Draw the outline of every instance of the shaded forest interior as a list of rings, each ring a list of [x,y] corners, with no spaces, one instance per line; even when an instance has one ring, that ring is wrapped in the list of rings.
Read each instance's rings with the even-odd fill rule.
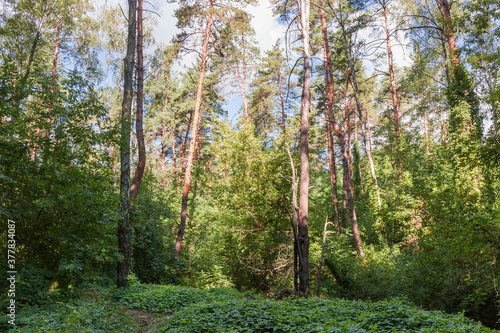
[[[427,310],[461,313],[492,328],[500,328],[500,297],[498,291],[500,240],[500,9],[499,1],[397,0],[176,0],[153,4],[142,0],[112,1],[106,4],[88,0],[0,0],[0,222],[2,271],[8,272],[8,249],[14,249],[17,268],[16,302],[22,307],[39,307],[54,290],[70,293],[88,284],[129,288],[130,282],[200,288],[228,287],[278,298],[290,295],[330,299],[371,300],[403,299]],[[261,49],[255,27],[261,18],[250,15],[249,8],[265,3],[283,33],[270,49]],[[168,44],[158,42],[156,26],[164,20],[175,21],[178,32]],[[9,236],[8,221],[15,221],[15,236]],[[240,108],[229,107],[236,97]],[[10,288],[3,280],[2,292]]]

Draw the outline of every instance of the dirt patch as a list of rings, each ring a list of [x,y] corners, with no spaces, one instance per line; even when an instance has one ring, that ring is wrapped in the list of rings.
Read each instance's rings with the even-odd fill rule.
[[[156,331],[156,323],[160,320],[167,317],[170,317],[174,314],[170,313],[163,315],[157,315],[149,313],[144,311],[131,309],[127,309],[126,312],[129,316],[130,315],[137,324],[139,329],[138,332],[143,333],[147,333]]]

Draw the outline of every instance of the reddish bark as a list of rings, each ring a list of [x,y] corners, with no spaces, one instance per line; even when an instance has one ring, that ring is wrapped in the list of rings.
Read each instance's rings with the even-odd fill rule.
[[[205,32],[205,37],[200,71],[200,75],[196,98],[195,108],[193,118],[193,123],[191,135],[192,139],[190,145],[189,153],[186,167],[181,209],[181,221],[179,227],[175,248],[176,248],[176,255],[178,258],[181,254],[183,237],[185,232],[186,221],[187,215],[188,197],[191,180],[191,173],[194,156],[196,149],[196,137],[198,132],[198,128],[200,120],[200,110],[202,99],[203,82],[204,82],[205,73],[208,50],[212,20],[212,12],[208,11],[207,24]],[[213,1],[210,0],[210,8],[213,8]]]
[[[387,4],[386,0],[382,0],[381,3],[383,9],[384,15],[385,24],[386,40],[388,56],[388,65],[392,97],[393,113],[393,117],[395,138],[394,143],[396,155],[397,163],[398,177],[401,182],[402,179],[402,163],[401,158],[399,155],[399,150],[398,143],[400,134],[399,121],[400,114],[399,113],[399,106],[394,73],[392,51],[390,37],[390,32],[388,19]]]
[[[325,73],[325,77],[327,93],[327,109],[325,113],[325,117],[327,132],[328,149],[330,178],[332,186],[332,203],[334,210],[334,224],[337,229],[339,226],[338,202],[337,193],[337,186],[336,171],[335,154],[332,129],[332,121],[329,117],[334,101],[334,83],[332,69],[327,31],[326,21],[324,9],[320,2],[320,11],[322,28],[324,55]]]
[[[307,295],[309,291],[309,247],[308,224],[308,206],[309,184],[309,147],[308,142],[309,120],[309,116],[311,104],[310,85],[311,58],[310,49],[309,31],[310,27],[310,0],[300,0],[300,6],[301,12],[300,16],[301,20],[304,58],[303,62],[304,72],[304,77],[301,104],[300,146],[300,156],[301,160],[300,177],[300,184],[298,237],[299,259],[299,282],[300,280],[299,290],[303,295]]]
[[[180,174],[182,174],[184,165],[184,162],[187,145],[188,138],[191,124],[194,111],[192,110],[190,113],[188,124],[185,136],[184,141],[182,144],[182,148],[180,164]],[[182,143],[182,138],[181,141]]]
[[[435,0],[443,17],[444,23],[444,36],[448,45],[453,68],[455,68],[460,62],[457,51],[456,38],[453,28],[451,14],[451,4],[446,0]]]
[[[354,203],[354,196],[353,185],[352,180],[349,174],[349,168],[348,157],[347,157],[345,137],[342,132],[339,126],[335,120],[335,118],[332,108],[329,111],[329,116],[331,120],[333,129],[337,135],[341,149],[341,154],[344,176],[344,182],[347,199],[349,207],[349,216],[351,221],[351,225],[353,232],[355,247],[359,257],[365,256],[362,249],[361,241],[358,228],[357,220]],[[330,61],[329,64],[329,69],[330,73],[334,73],[333,72]]]

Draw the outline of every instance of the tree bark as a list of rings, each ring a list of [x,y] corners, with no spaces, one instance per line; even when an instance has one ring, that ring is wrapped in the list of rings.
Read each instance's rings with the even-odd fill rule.
[[[237,69],[238,81],[242,98],[243,106],[244,106],[245,120],[247,123],[249,120],[248,105],[246,95],[246,85],[244,88],[244,84],[243,81],[241,77],[242,75],[240,72],[240,68],[238,62],[236,65]]]
[[[280,98],[281,105],[282,119],[282,131],[284,135],[286,132],[286,121],[285,108],[283,91],[282,84],[282,78],[280,70],[278,72],[278,79]]]
[[[460,62],[457,52],[456,37],[453,28],[451,14],[451,4],[446,0],[436,0],[436,3],[443,17],[444,23],[444,36],[448,45],[450,53],[450,58],[452,63],[452,67],[455,68]]]
[[[424,123],[424,133],[425,137],[426,149],[427,160],[429,160],[430,155],[429,140],[428,133],[427,114],[425,106],[424,109],[423,119]]]
[[[146,152],[143,129],[143,109],[144,95],[143,91],[144,83],[143,39],[142,12],[142,4],[143,0],[137,0],[137,87],[136,110],[136,137],[137,141],[139,158],[130,190],[131,204],[133,210],[134,207],[136,198],[137,198],[145,168],[146,162]]]
[[[353,87],[354,89],[354,96],[359,117],[362,127],[364,146],[367,147],[367,134],[366,125],[363,121],[362,111],[361,104],[359,100],[358,88],[354,64],[352,60],[351,49],[347,40],[347,33],[344,25],[342,9],[341,3],[339,1],[340,16],[340,20],[338,21],[341,27],[344,46],[346,48],[347,52],[348,65],[351,73]],[[372,178],[376,190],[379,208],[381,204],[380,192],[376,176],[373,159],[370,152],[367,156],[369,161]]]
[[[354,242],[355,248],[357,252],[359,257],[363,257],[364,253],[362,249],[362,246],[358,228],[357,218],[355,210],[354,201],[354,196],[353,185],[352,180],[349,174],[349,166],[346,148],[345,136],[342,132],[337,122],[336,122],[333,110],[329,110],[330,112],[330,118],[332,122],[332,127],[337,135],[341,149],[341,155],[343,168],[344,180],[344,191],[346,192],[349,209],[349,216],[351,221],[351,225],[353,232]],[[346,43],[345,36],[345,30],[343,30],[344,36],[344,40]],[[342,213],[345,214],[345,208]],[[347,104],[347,97],[346,102]]]
[[[388,56],[388,65],[392,97],[393,113],[394,131],[395,135],[394,144],[394,150],[396,154],[397,165],[398,175],[399,180],[402,181],[402,164],[401,157],[399,153],[399,138],[400,134],[399,121],[400,114],[399,113],[399,106],[396,87],[394,71],[393,66],[393,61],[391,44],[390,39],[390,32],[388,18],[387,4],[386,0],[381,0],[381,4],[383,9],[384,15],[386,36],[386,40]]]
[[[56,39],[54,45],[53,62],[51,74],[52,74],[50,91],[51,95],[49,101],[49,106],[47,112],[48,116],[47,119],[48,127],[45,134],[46,138],[50,138],[51,134],[53,134],[53,146],[55,146],[55,140],[56,142],[55,133],[55,124],[52,124],[51,114],[53,109],[54,103],[54,99],[56,80],[57,68],[59,51],[60,41],[60,34],[62,27],[62,11],[58,15],[58,19],[56,27]],[[51,129],[52,125],[54,126],[53,130]]]
[[[198,132],[198,128],[200,120],[200,110],[202,99],[203,84],[204,80],[209,42],[211,33],[212,17],[212,12],[209,10],[207,18],[207,24],[205,32],[205,36],[200,73],[199,82],[197,91],[195,108],[193,118],[193,123],[191,135],[191,139],[189,153],[186,167],[183,193],[182,197],[181,218],[175,248],[177,258],[181,255],[183,237],[185,232],[186,221],[187,215],[188,197],[191,180],[191,176],[192,166],[196,149],[196,137]],[[210,0],[210,9],[213,9],[213,1]]]
[[[119,208],[120,214],[120,219],[118,225],[118,240],[119,250],[124,258],[118,262],[117,273],[117,287],[124,287],[131,268],[131,247],[130,214],[130,139],[131,133],[130,129],[131,121],[131,114],[133,95],[133,79],[134,61],[136,38],[136,0],[128,0],[129,9],[128,24],[127,50],[124,62],[124,91],[122,107],[121,124],[120,156],[121,158],[120,181],[120,204]]]
[[[304,78],[301,102],[300,148],[301,167],[300,174],[300,187],[299,210],[298,240],[299,254],[299,279],[300,283],[299,290],[301,294],[307,295],[309,291],[309,247],[308,224],[308,206],[309,184],[309,148],[308,143],[309,117],[311,101],[310,90],[310,64],[311,58],[309,46],[310,14],[310,0],[300,0],[301,18],[302,31],[304,54],[303,64],[304,70]]]
[[[333,71],[330,58],[330,53],[327,30],[325,13],[322,5],[322,1],[320,1],[320,10],[322,29],[324,52],[325,76],[327,95],[327,109],[325,113],[329,159],[329,164],[330,178],[332,186],[332,203],[334,210],[334,224],[338,230],[339,224],[338,204],[337,191],[336,164],[331,120],[329,116],[333,107],[334,89]]]
[[[185,156],[190,128],[192,121],[194,111],[192,110],[190,113],[188,124],[183,144],[182,142],[182,138],[180,139],[182,144],[182,150],[180,162],[180,174],[182,174],[184,165]]]

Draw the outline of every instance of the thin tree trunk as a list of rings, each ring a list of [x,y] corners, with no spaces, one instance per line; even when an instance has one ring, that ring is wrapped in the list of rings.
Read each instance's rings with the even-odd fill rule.
[[[352,167],[353,169],[352,162],[352,150],[351,131],[351,124],[350,120],[351,116],[350,108],[346,107],[345,112],[345,117],[347,121],[347,143],[348,147],[349,167],[349,174],[352,179]],[[347,89],[346,92],[347,94]]]
[[[324,260],[324,254],[326,246],[326,238],[327,234],[331,233],[335,233],[335,231],[327,231],[327,228],[329,224],[333,224],[330,222],[328,222],[328,218],[327,217],[324,226],[323,238],[322,245],[322,249],[319,263],[318,268],[317,287],[316,296],[320,297],[321,286],[322,268]],[[336,231],[337,230],[337,226],[335,226]]]
[[[345,186],[344,188],[346,193],[349,210],[349,217],[351,221],[351,225],[353,233],[354,241],[355,248],[357,252],[359,257],[363,257],[364,255],[362,248],[360,236],[358,228],[357,218],[355,210],[354,201],[354,196],[353,185],[352,180],[349,174],[349,165],[345,138],[337,123],[333,123],[333,127],[337,135],[341,147],[341,151],[343,170],[343,177]]]
[[[348,159],[346,150],[346,146],[345,137],[336,121],[332,109],[330,112],[330,118],[332,121],[332,127],[337,135],[341,149],[341,155],[343,168],[344,178],[344,187],[347,197],[349,208],[349,216],[351,221],[351,225],[353,232],[354,242],[355,248],[357,252],[359,257],[363,257],[364,255],[362,248],[361,240],[358,228],[357,220],[354,203],[354,195],[352,179],[349,175],[349,170]],[[345,35],[345,30],[343,29],[344,36],[344,40],[346,44]],[[343,28],[343,24],[341,20],[342,25],[342,29]]]
[[[299,290],[303,295],[307,295],[309,291],[309,247],[308,224],[308,206],[309,184],[309,147],[308,142],[309,118],[311,98],[310,93],[310,64],[311,58],[309,46],[310,14],[310,0],[300,0],[302,34],[303,40],[304,58],[303,62],[304,72],[304,78],[301,102],[300,148],[301,167],[300,174],[299,222],[298,229],[299,265],[299,279],[300,283]]]
[[[27,68],[25,74],[22,78],[22,84],[21,86],[25,84],[29,76],[31,70],[31,66],[33,62],[37,46],[41,36],[41,33],[39,29],[38,29],[33,42],[28,61]]]
[[[345,28],[343,19],[342,6],[339,1],[340,16],[340,20],[338,21],[341,27],[344,46],[347,51],[348,65],[351,72],[352,82],[354,90],[354,96],[359,117],[362,127],[364,146],[367,147],[367,134],[366,125],[363,121],[362,108],[359,100],[358,89],[354,64],[352,60],[351,49],[347,40],[347,33]],[[381,206],[380,191],[378,186],[373,159],[371,153],[367,154],[370,166],[371,173],[373,182],[376,189],[377,196],[379,208]]]
[[[427,160],[429,160],[430,155],[429,140],[428,134],[427,115],[426,108],[424,108],[423,121],[424,119],[424,133],[425,137],[426,149]]]
[[[282,80],[281,71],[279,71],[278,74],[278,80],[280,97],[282,116],[282,129],[284,135],[286,132],[286,121],[285,108],[283,91],[282,84]]]
[[[321,0],[320,2],[320,10],[322,29],[324,52],[325,74],[325,78],[327,89],[327,108],[325,115],[327,133],[329,164],[330,178],[332,186],[332,203],[334,210],[334,223],[337,229],[339,226],[338,202],[337,193],[337,186],[336,171],[335,154],[331,120],[329,117],[333,106],[334,90],[334,84],[331,61],[330,60],[330,53],[327,30],[325,14]]]
[[[118,242],[120,253],[124,256],[122,260],[118,262],[117,273],[117,286],[120,288],[126,286],[126,280],[131,268],[131,254],[130,207],[130,158],[131,114],[133,95],[133,80],[134,58],[136,39],[136,0],[128,0],[129,7],[128,26],[127,49],[126,57],[124,60],[124,91],[122,107],[120,151],[121,159],[120,182],[120,220],[118,226]]]
[[[246,98],[246,91],[245,93],[246,87],[243,86],[243,84],[241,76],[239,64],[237,63],[236,65],[237,69],[238,81],[242,98],[243,103],[244,107],[245,117],[247,123],[249,121],[248,104]]]
[[[366,117],[366,122],[365,126],[367,134],[368,137],[366,141],[368,142],[368,152],[367,154],[370,160],[372,161],[371,157],[373,153],[372,152],[372,143],[370,125],[369,120],[369,114],[367,110]],[[379,188],[377,183],[375,183],[376,187],[377,194],[379,207],[381,207],[380,193]],[[375,175],[375,171],[373,162],[371,162],[370,165],[372,175]],[[376,178],[374,178],[374,183],[376,180]],[[366,148],[366,144],[365,142],[365,146]]]
[[[60,12],[58,16],[58,19],[56,27],[56,39],[54,45],[53,62],[51,74],[52,74],[51,81],[50,91],[51,95],[49,99],[49,106],[47,110],[47,115],[48,113],[47,119],[48,127],[45,133],[46,138],[50,138],[51,134],[53,134],[53,145],[54,147],[56,142],[55,131],[55,121],[53,125],[52,123],[51,114],[53,109],[54,103],[54,99],[56,80],[57,68],[59,51],[60,39],[60,34],[62,26],[62,13]],[[52,131],[52,126],[54,127]]]
[[[341,221],[342,225],[343,228],[347,228],[347,199],[346,182],[344,178],[343,179],[342,198],[342,217]],[[343,159],[342,162],[343,163],[344,163]]]
[[[357,166],[358,164],[359,179],[360,183],[361,193],[364,194],[363,184],[361,166],[360,154],[359,149],[358,130],[358,118],[357,116],[358,112],[353,113],[355,117],[354,122],[355,122],[354,137],[354,144],[356,155],[358,159]]]
[[[194,156],[196,149],[196,139],[200,118],[200,110],[202,99],[203,84],[205,73],[208,50],[212,20],[212,13],[210,10],[208,13],[204,44],[200,71],[200,75],[196,98],[195,108],[193,118],[193,122],[189,152],[185,173],[184,188],[182,197],[181,218],[175,247],[177,258],[181,255],[183,237],[185,232],[186,221],[187,215],[188,197],[191,180],[191,173]],[[210,8],[213,8],[213,1],[210,0]]]
[[[172,154],[173,164],[174,176],[177,172],[177,161],[176,154],[177,156],[176,149],[176,136],[177,128],[175,128],[174,131],[172,141]],[[165,165],[165,161],[163,164]]]
[[[243,82],[244,92],[243,90],[244,96],[244,104],[246,116],[247,118],[246,120],[248,123],[249,119],[248,103],[247,84],[247,76],[246,55],[246,51],[245,42],[243,34],[242,35],[243,56]]]
[[[182,174],[184,165],[185,156],[187,145],[188,137],[192,120],[193,115],[194,111],[191,111],[185,136],[184,141],[182,145],[182,150],[180,164],[180,174]],[[181,141],[182,143],[182,138]]]
[[[388,57],[388,64],[392,96],[394,129],[395,137],[394,144],[396,155],[398,175],[399,180],[402,181],[402,164],[401,157],[399,153],[399,138],[400,134],[399,121],[399,106],[396,87],[394,71],[393,66],[393,61],[391,44],[390,39],[390,32],[388,18],[387,4],[386,0],[382,0],[381,2],[384,13],[385,26]]]
[[[142,4],[143,0],[137,0],[137,84],[136,113],[136,134],[138,149],[138,156],[139,154],[138,164],[135,171],[132,185],[130,189],[131,203],[132,209],[135,205],[135,201],[138,195],[144,172],[146,163],[146,152],[143,128],[143,109],[144,95],[143,91],[144,83],[143,45],[143,29],[142,22],[143,24],[142,11],[143,13]]]

